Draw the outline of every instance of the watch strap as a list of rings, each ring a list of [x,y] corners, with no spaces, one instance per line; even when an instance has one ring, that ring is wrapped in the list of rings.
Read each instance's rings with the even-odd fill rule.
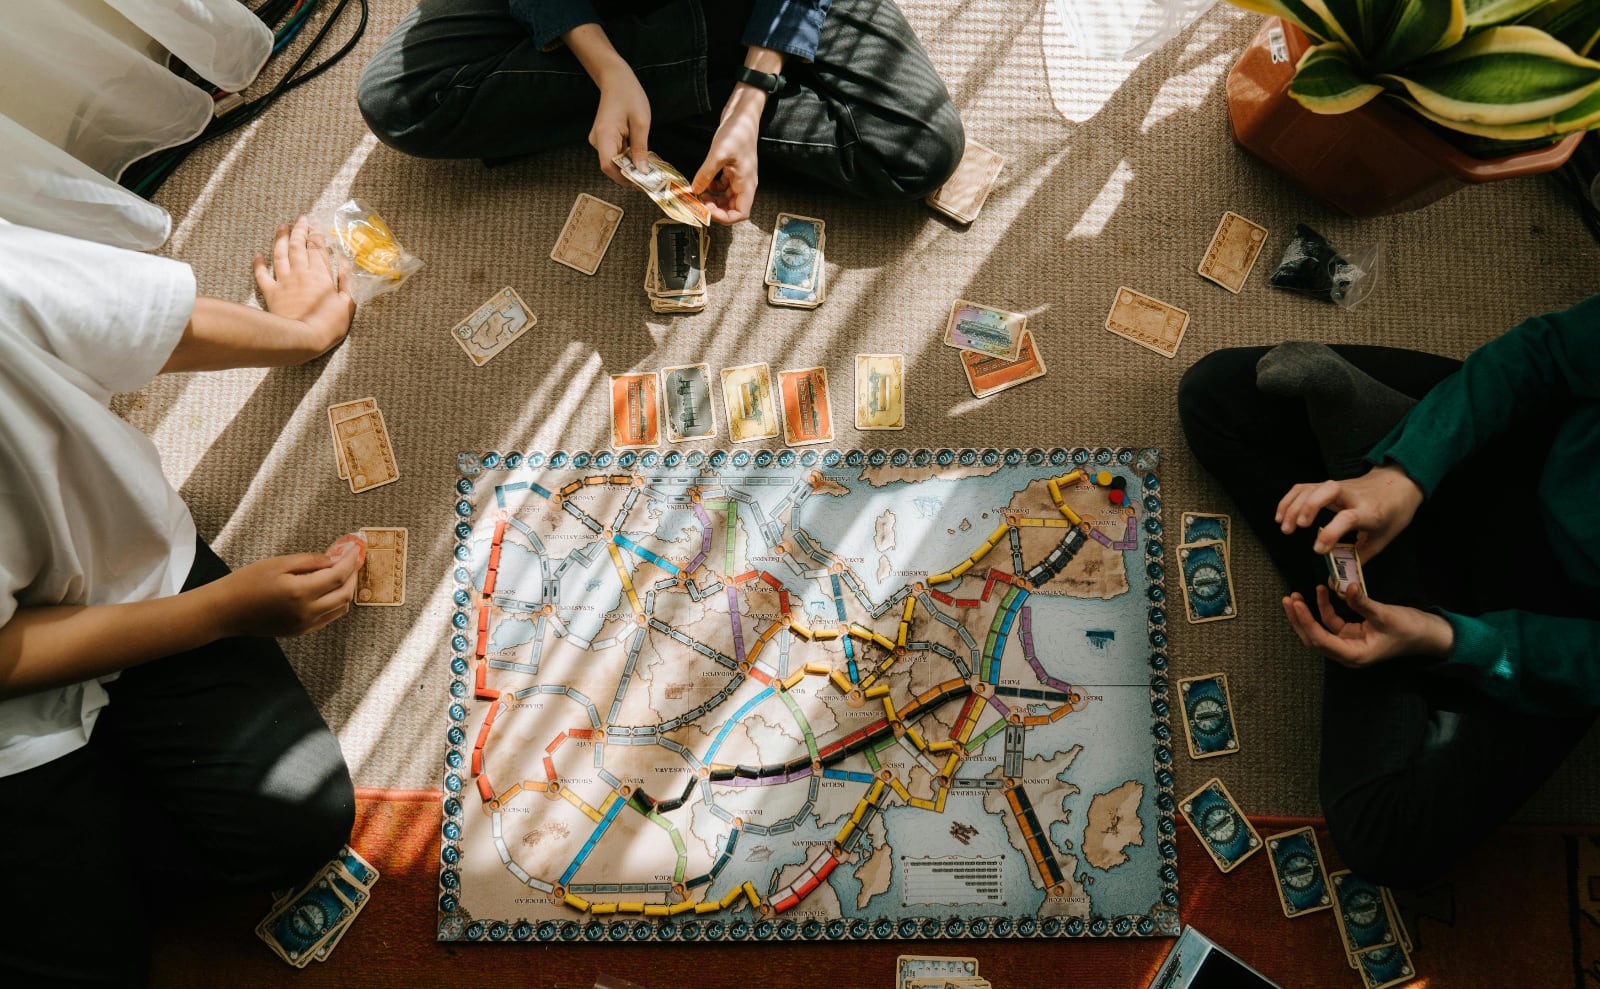
[[[777,94],[784,85],[784,78],[779,74],[760,72],[747,66],[740,66],[735,70],[734,77],[736,81],[750,85],[763,90],[771,94]]]

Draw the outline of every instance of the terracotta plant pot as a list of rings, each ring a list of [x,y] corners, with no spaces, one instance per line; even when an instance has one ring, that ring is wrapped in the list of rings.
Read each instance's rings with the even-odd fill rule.
[[[1235,142],[1291,179],[1323,203],[1353,216],[1366,217],[1419,209],[1469,184],[1552,171],[1567,161],[1584,135],[1580,131],[1550,146],[1495,159],[1475,159],[1433,133],[1418,118],[1381,97],[1350,113],[1323,116],[1305,109],[1287,94],[1295,66],[1311,42],[1298,28],[1276,17],[1267,19],[1228,77],[1227,90],[1230,128]]]

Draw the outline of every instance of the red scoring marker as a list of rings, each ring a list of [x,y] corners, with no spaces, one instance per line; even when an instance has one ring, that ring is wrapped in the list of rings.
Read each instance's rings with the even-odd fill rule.
[[[1125,501],[1126,497],[1124,490],[1113,489],[1108,492],[1109,501],[1114,505],[1120,505]]]

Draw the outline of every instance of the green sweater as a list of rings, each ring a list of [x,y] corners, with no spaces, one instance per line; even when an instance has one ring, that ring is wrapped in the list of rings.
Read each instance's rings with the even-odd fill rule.
[[[1537,495],[1546,530],[1565,573],[1547,575],[1550,581],[1566,580],[1600,592],[1600,298],[1598,294],[1561,313],[1533,318],[1472,353],[1459,370],[1435,386],[1367,456],[1371,463],[1395,462],[1431,497],[1442,479],[1475,448],[1531,419],[1562,417],[1554,445],[1539,479]],[[1467,676],[1483,690],[1528,712],[1575,713],[1600,709],[1600,613],[1588,619],[1549,616],[1508,609],[1470,617],[1441,611],[1455,631],[1455,646],[1445,665]],[[1486,512],[1494,498],[1486,494]]]

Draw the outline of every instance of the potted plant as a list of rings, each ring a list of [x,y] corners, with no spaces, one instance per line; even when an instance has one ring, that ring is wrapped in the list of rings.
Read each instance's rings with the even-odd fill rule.
[[[1468,184],[1552,170],[1566,162],[1587,130],[1600,127],[1600,63],[1588,57],[1600,41],[1600,0],[1229,0],[1237,6],[1272,15],[1230,74],[1226,88],[1233,139],[1327,204],[1360,217],[1420,208]]]

